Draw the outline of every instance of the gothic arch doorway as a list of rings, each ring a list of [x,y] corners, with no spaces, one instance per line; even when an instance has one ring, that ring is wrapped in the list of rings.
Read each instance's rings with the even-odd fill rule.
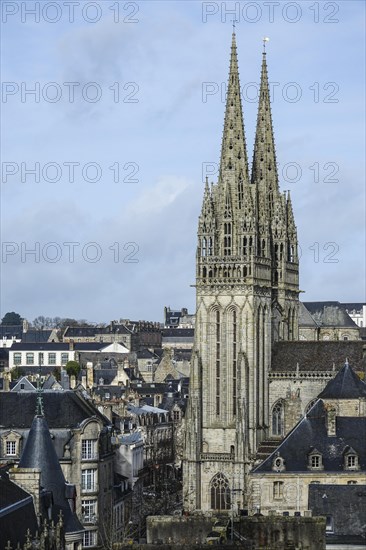
[[[210,483],[211,509],[218,510],[226,510],[230,509],[231,504],[230,499],[230,493],[229,482],[225,475],[220,472],[215,475],[212,479]]]

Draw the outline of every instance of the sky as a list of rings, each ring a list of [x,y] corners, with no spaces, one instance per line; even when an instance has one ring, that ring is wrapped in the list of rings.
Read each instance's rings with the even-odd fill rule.
[[[123,318],[163,321],[163,307],[195,309],[195,261],[197,222],[202,200],[205,174],[214,182],[220,154],[233,18],[235,14],[239,65],[248,156],[252,159],[263,36],[269,37],[267,55],[277,156],[281,190],[290,189],[300,245],[300,285],[303,301],[330,300],[359,303],[365,300],[365,3],[361,1],[315,2],[288,2],[104,1],[96,2],[2,2],[1,197],[1,316],[11,310],[30,320],[40,315],[81,318],[98,323]]]

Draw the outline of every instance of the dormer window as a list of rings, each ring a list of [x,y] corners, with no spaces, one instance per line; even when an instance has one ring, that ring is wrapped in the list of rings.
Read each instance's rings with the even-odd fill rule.
[[[344,469],[347,470],[359,470],[359,459],[358,455],[355,450],[350,447],[349,446],[344,454]]]
[[[278,472],[286,471],[285,470],[285,462],[283,458],[278,454],[280,453],[276,453],[276,455],[272,463],[272,470]]]
[[[322,454],[318,451],[315,449],[309,454],[308,459],[308,468],[312,470],[323,470],[324,468],[322,460]]]

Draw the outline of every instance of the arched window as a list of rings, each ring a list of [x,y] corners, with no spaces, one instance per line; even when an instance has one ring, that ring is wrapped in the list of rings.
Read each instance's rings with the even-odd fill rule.
[[[283,435],[284,427],[284,410],[283,403],[282,401],[278,401],[273,407],[272,412],[272,435],[278,436],[282,436]]]
[[[220,366],[221,368],[220,361],[220,313],[217,309],[216,314],[216,415],[220,415]]]
[[[202,240],[201,245],[201,249],[202,257],[205,257],[207,254],[207,242],[205,237],[203,237]]]
[[[232,350],[233,354],[233,382],[232,380],[233,386],[233,415],[236,415],[237,388],[237,314],[235,310],[232,312],[233,334],[233,341],[232,346],[233,346]]]
[[[232,235],[232,229],[231,224],[231,222],[224,223],[224,255],[229,256],[231,255]]]
[[[317,396],[316,398],[314,398],[310,401],[306,407],[305,411],[305,415],[307,415],[310,410],[313,406],[318,400]]]
[[[229,484],[228,480],[224,474],[218,472],[212,479],[210,484],[211,500],[211,509],[216,510],[229,510],[231,505],[230,500],[230,491]]]

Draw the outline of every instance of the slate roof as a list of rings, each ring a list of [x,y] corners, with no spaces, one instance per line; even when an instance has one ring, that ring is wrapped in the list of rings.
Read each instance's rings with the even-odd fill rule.
[[[101,385],[110,385],[117,375],[117,369],[94,369],[94,381],[98,386],[99,384],[100,379],[103,379],[103,384]]]
[[[29,342],[31,343],[23,342],[14,342],[10,349],[12,351],[69,351],[69,343],[51,342]]]
[[[329,382],[323,391],[319,394],[319,398],[344,399],[356,399],[359,397],[366,397],[366,384],[356,375],[347,362],[333,379]]]
[[[91,416],[95,416],[100,419],[106,425],[110,424],[109,420],[89,401],[83,398],[79,393],[69,390],[58,391],[52,390],[43,391],[43,400],[46,419],[50,429],[76,427],[83,421]],[[0,392],[0,425],[6,428],[29,428],[32,423],[36,408],[37,392]]]
[[[315,484],[309,484],[308,502],[314,516],[331,515],[333,519],[334,533],[326,533],[326,540],[327,544],[343,544],[348,548],[365,548],[366,537],[365,528],[366,506],[366,485],[357,483],[349,485]]]
[[[52,329],[38,330],[32,329],[28,329],[27,331],[22,333],[22,335],[21,339],[22,343],[47,343],[52,333]]]
[[[75,327],[71,326],[68,326],[64,332],[63,337],[71,338],[84,337],[93,337],[98,333],[100,333],[106,329],[102,328],[92,327],[80,326]]]
[[[136,431],[130,434],[124,435],[119,437],[119,442],[124,445],[130,445],[135,443],[142,442],[142,438],[141,433]]]
[[[167,328],[161,330],[163,338],[180,338],[178,339],[185,338],[193,338],[194,336],[194,329],[192,328],[180,328],[182,329],[174,328]]]
[[[359,302],[357,303],[341,303],[341,305],[346,311],[351,312],[355,311],[356,312],[362,312],[365,302]]]
[[[309,311],[302,302],[299,302],[299,326],[302,327],[307,327],[318,328],[319,325],[316,322]]]
[[[0,548],[4,548],[9,540],[14,549],[19,541],[22,546],[25,541],[28,528],[33,535],[34,535],[38,527],[32,496],[16,484],[9,479],[8,471],[11,465],[7,464],[8,465],[0,467]]]
[[[147,349],[144,349],[140,351],[137,351],[137,359],[157,359],[157,354],[154,353]]]
[[[336,301],[327,301],[323,302],[303,302],[304,305],[319,326],[338,327],[347,327],[356,328],[357,326],[355,322],[350,317],[340,303]]]
[[[363,357],[363,350],[364,342],[360,340],[354,341],[345,341],[283,341],[274,343],[273,349],[271,370],[275,372],[295,371],[298,362],[300,371],[319,371],[332,370],[333,362],[337,368],[345,363],[347,357],[349,362],[356,371],[366,371],[366,358]]]
[[[95,388],[94,393],[99,396],[104,398],[106,393],[108,393],[111,399],[112,398],[121,398],[125,395],[126,389],[122,386],[100,385]]]
[[[23,325],[0,325],[0,339],[6,338],[10,338],[14,337],[17,339],[21,339],[23,331]]]
[[[361,470],[366,470],[366,417],[336,417],[336,436],[328,436],[326,426],[326,412],[323,401],[319,399],[305,416],[285,438],[276,450],[258,466],[253,469],[252,473],[272,472],[272,464],[277,451],[284,460],[286,469],[284,473],[293,472],[300,472],[314,475],[314,471],[308,470],[308,453],[315,449],[323,455],[324,472],[343,472],[343,455],[350,445],[358,453]]]
[[[47,422],[44,416],[36,415],[34,419],[19,462],[18,468],[39,468],[41,472],[40,484],[44,490],[52,492],[53,501],[52,514],[54,521],[57,521],[60,511],[62,511],[65,525],[65,533],[79,532],[84,530],[77,517],[71,510],[68,501],[65,496],[66,482],[52,441]]]

